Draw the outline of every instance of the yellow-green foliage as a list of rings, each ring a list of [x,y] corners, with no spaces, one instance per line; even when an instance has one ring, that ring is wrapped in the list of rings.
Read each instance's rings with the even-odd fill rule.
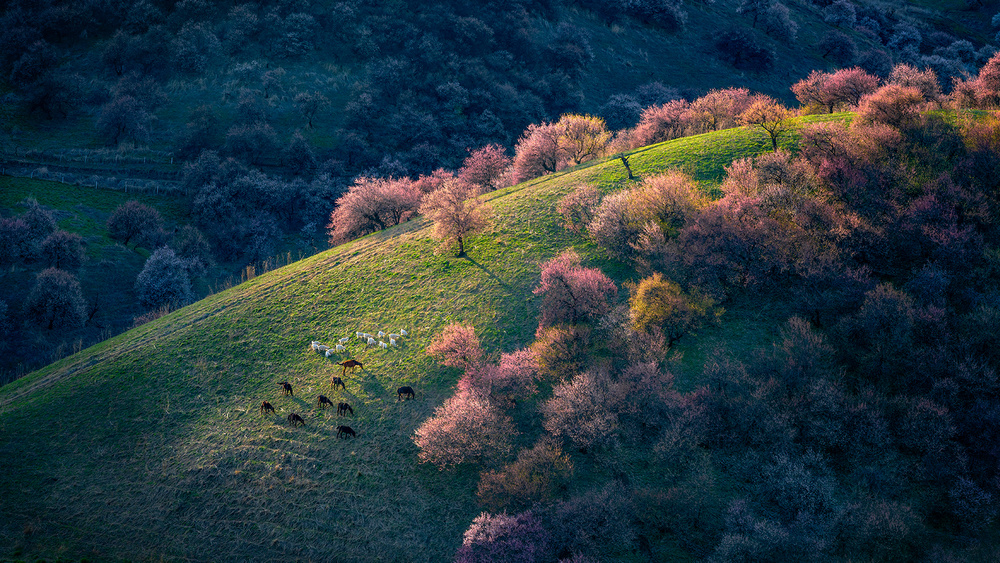
[[[673,343],[686,333],[695,330],[708,320],[720,317],[724,310],[714,308],[715,302],[708,296],[686,293],[678,284],[666,279],[660,273],[656,273],[644,279],[633,288],[630,300],[630,313],[633,326],[637,331],[646,332],[653,330],[662,330],[669,344]]]

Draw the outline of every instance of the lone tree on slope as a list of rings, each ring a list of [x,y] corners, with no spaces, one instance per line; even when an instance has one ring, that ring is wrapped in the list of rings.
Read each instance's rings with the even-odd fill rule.
[[[442,187],[426,195],[420,208],[421,213],[426,215],[434,221],[434,236],[441,241],[444,248],[457,243],[456,257],[465,255],[465,241],[468,236],[485,228],[490,224],[489,210],[478,197],[473,197],[475,189],[471,185],[461,181],[449,180],[444,183]]]
[[[743,125],[759,127],[768,134],[775,152],[778,147],[778,140],[790,129],[790,122],[791,112],[777,101],[769,96],[759,94],[754,96],[749,108],[740,116],[740,121]]]

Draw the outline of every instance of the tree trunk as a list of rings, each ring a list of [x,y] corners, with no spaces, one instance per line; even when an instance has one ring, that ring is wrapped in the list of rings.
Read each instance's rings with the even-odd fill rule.
[[[627,172],[629,180],[634,180],[636,179],[631,169],[626,156],[621,154],[619,157],[623,164]]]

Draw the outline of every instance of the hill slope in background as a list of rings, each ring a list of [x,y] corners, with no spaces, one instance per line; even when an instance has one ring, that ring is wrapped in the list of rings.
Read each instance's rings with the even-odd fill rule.
[[[424,220],[412,221],[265,274],[72,356],[0,389],[0,470],[5,476],[0,536],[5,556],[117,558],[225,560],[266,559],[280,561],[305,559],[438,561],[450,558],[478,508],[474,501],[476,471],[441,472],[417,462],[411,433],[448,395],[458,373],[431,363],[422,350],[451,321],[475,325],[488,351],[510,351],[531,341],[538,307],[531,291],[538,281],[539,263],[572,246],[590,256],[590,246],[558,225],[554,201],[580,182],[596,182],[606,191],[626,182],[621,164],[611,161],[533,181],[490,195],[497,219],[493,230],[473,240],[467,259],[436,255]],[[732,129],[648,148],[632,157],[633,170],[644,175],[706,154],[699,175],[710,182],[735,155],[762,153],[768,140]],[[331,375],[340,375],[340,366],[308,349],[310,340],[331,341],[350,335],[349,352],[365,364],[338,393],[330,388]],[[319,393],[352,403],[356,414],[346,422],[360,433],[356,440],[336,439],[336,414],[314,406]],[[353,333],[409,330],[398,349],[380,350],[363,346]],[[395,391],[402,384],[416,388],[418,400],[398,402]],[[290,429],[283,419],[292,410],[305,416],[305,428]],[[256,410],[262,399],[270,400],[279,412],[265,417]],[[294,397],[280,397],[277,383],[286,379],[294,386]]]
[[[164,192],[176,200],[161,207],[168,231],[191,224],[208,240],[214,265],[193,282],[197,296],[241,278],[246,268],[287,261],[327,247],[324,229],[335,203],[359,174],[412,178],[442,167],[456,170],[473,149],[497,142],[509,151],[528,126],[572,111],[602,115],[613,130],[634,125],[643,108],[680,97],[692,99],[713,88],[744,87],[792,102],[789,86],[813,70],[861,65],[883,76],[900,61],[934,69],[946,90],[952,77],[975,71],[992,52],[995,33],[991,20],[1000,3],[963,1],[890,2],[799,0],[783,2],[644,0],[455,3],[327,1],[264,3],[128,0],[91,0],[77,3],[13,1],[3,5],[0,28],[0,172],[60,182],[144,194],[137,199],[162,202]],[[158,313],[139,303],[133,283],[147,253],[130,253],[93,232],[110,209],[89,204],[84,237],[99,236],[87,262],[78,272],[91,315],[85,327],[60,333],[38,329],[17,304],[24,300],[42,262],[12,263],[6,291],[0,291],[11,329],[0,368],[4,382]],[[17,204],[36,184],[17,180],[18,198],[1,198],[0,215],[6,218],[22,213]],[[82,212],[49,202],[63,225],[74,225]],[[210,153],[220,155],[215,184],[188,170],[209,170]]]

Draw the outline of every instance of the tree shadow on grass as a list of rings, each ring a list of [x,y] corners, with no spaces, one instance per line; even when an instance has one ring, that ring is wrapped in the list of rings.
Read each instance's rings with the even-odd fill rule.
[[[364,375],[356,379],[355,380],[365,394],[369,397],[375,398],[388,396],[389,391],[378,379],[374,373],[365,370]]]
[[[462,257],[475,266],[480,269],[507,291],[511,293],[514,291],[511,285],[501,279],[495,274],[487,268],[466,254]]]

